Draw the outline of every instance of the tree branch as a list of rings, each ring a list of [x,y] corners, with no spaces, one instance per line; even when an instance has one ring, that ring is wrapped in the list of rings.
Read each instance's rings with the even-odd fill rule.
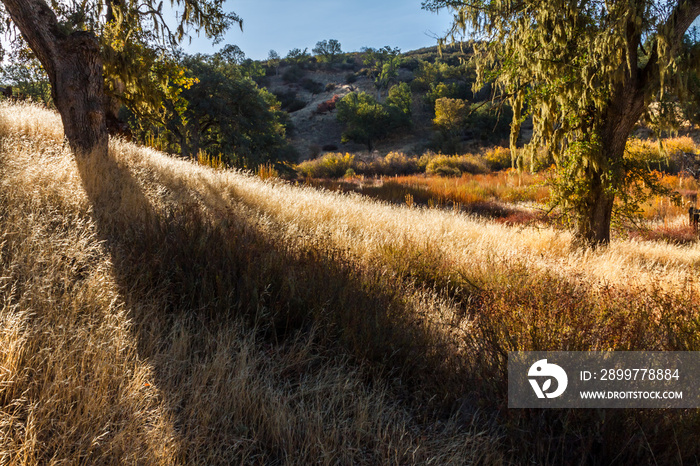
[[[672,53],[680,47],[685,33],[692,23],[700,14],[700,0],[681,0],[676,6],[666,22],[660,29],[660,33],[664,33],[669,40],[672,48]],[[659,69],[658,38],[653,41],[651,52],[648,63],[642,70],[640,83],[643,89],[648,88],[657,79],[659,79]]]
[[[61,35],[58,20],[52,9],[42,0],[2,0],[12,20],[20,31],[23,37],[37,56],[53,83],[55,74],[56,42]]]

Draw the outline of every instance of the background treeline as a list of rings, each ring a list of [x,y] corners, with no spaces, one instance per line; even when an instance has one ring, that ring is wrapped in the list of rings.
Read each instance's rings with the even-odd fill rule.
[[[492,90],[488,85],[475,92],[476,70],[469,59],[473,51],[469,44],[451,46],[439,51],[436,46],[405,53],[389,46],[346,53],[337,40],[321,40],[312,51],[294,48],[283,58],[273,49],[264,61],[250,60],[236,45],[227,45],[215,54],[188,55],[179,50],[154,61],[148,79],[152,84],[149,97],[136,99],[129,94],[128,83],[113,81],[107,83],[117,124],[112,130],[142,143],[206,163],[253,169],[270,162],[278,168],[338,150],[340,143],[357,143],[352,150],[364,148],[370,152],[381,144],[380,152],[407,151],[400,146],[403,137],[419,135],[420,139],[411,152],[450,155],[478,152],[486,146],[508,146],[512,111],[507,102],[492,101]],[[2,69],[1,83],[10,87],[13,95],[52,105],[50,89],[44,72],[31,52],[21,49],[13,52],[11,59]],[[332,113],[343,128],[341,140],[308,153],[301,153],[291,144],[295,129],[308,123],[308,117],[294,119],[295,113],[314,104],[314,115]],[[297,172],[307,176],[344,176],[347,170],[380,174],[386,171],[347,166],[344,171],[329,161],[345,157],[333,155],[298,168]],[[667,118],[669,111],[682,112],[681,120],[697,122],[700,103],[689,97],[670,109],[659,106],[655,119]],[[502,169],[511,165],[501,157],[497,162],[479,163],[478,168]],[[435,173],[448,175],[465,172],[451,161]],[[527,122],[524,123],[520,144],[527,138]],[[540,160],[537,166],[548,167],[552,161]],[[335,82],[328,82],[328,75],[341,77]],[[692,83],[700,82],[697,76],[690,76]]]
[[[404,53],[388,46],[378,49],[366,48],[359,52],[343,53],[339,42],[333,39],[320,41],[312,51],[293,49],[283,58],[271,50],[267,61],[248,60],[238,46],[228,45],[213,55],[190,55],[177,51],[154,61],[149,78],[154,84],[150,97],[135,99],[130,96],[127,82],[109,81],[107,86],[115,116],[120,122],[111,129],[138,141],[189,158],[206,157],[230,166],[253,168],[268,162],[297,162],[310,154],[299,154],[289,143],[295,127],[289,115],[309,105],[307,101],[299,98],[296,89],[315,95],[334,92],[337,86],[363,82],[373,84],[373,92],[364,92],[354,85],[355,91],[335,99],[326,110],[335,112],[344,129],[341,142],[357,142],[372,151],[379,141],[400,138],[411,130],[427,134],[420,149],[446,153],[457,153],[463,149],[463,142],[475,139],[486,144],[507,141],[510,114],[508,107],[489,104],[490,92],[487,88],[475,94],[472,89],[476,73],[468,61],[471,48],[448,47],[441,55],[435,47]],[[13,95],[52,105],[49,85],[41,66],[29,50],[14,51],[10,64],[3,67],[1,80],[4,86],[11,86]],[[316,73],[341,72],[342,80],[337,83],[322,84],[315,79]],[[289,90],[267,91],[272,79],[279,77]],[[457,110],[448,115],[440,114],[440,101],[449,101]]]

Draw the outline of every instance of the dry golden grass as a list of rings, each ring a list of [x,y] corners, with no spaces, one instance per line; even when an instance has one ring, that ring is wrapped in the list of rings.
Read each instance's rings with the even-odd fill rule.
[[[272,218],[231,198],[237,190],[230,184],[242,181],[266,190],[273,187],[240,174],[216,172],[119,141],[112,141],[111,160],[77,167],[63,141],[60,121],[54,113],[32,106],[0,106],[0,464],[227,464],[231,463],[348,464],[457,464],[498,461],[499,454],[488,446],[495,441],[476,424],[460,426],[452,419],[437,425],[423,425],[410,407],[395,400],[391,387],[381,379],[367,385],[368,370],[345,353],[321,348],[313,326],[278,343],[263,336],[269,332],[264,274],[260,283],[238,284],[249,292],[234,294],[235,281],[206,276],[203,267],[211,266],[221,275],[231,266],[221,255],[251,253],[259,260],[252,268],[277,267],[280,253],[270,254],[262,247],[280,239]],[[216,303],[203,293],[181,291],[200,276],[203,281],[192,288],[223,285],[232,287],[217,291]],[[236,224],[218,236],[203,217],[219,223],[224,220]],[[243,299],[257,300],[252,315],[238,312],[252,307]],[[235,250],[221,242],[230,239]]]
[[[591,414],[554,413],[552,422],[573,425],[556,435],[537,436],[537,426],[550,423],[548,414],[512,413],[504,409],[504,354],[514,349],[699,349],[697,295],[700,245],[680,247],[656,242],[616,241],[603,250],[572,251],[570,234],[547,228],[513,228],[457,213],[378,203],[359,196],[331,193],[231,171],[217,170],[175,159],[157,151],[114,140],[107,161],[74,161],[63,143],[60,120],[54,113],[34,107],[1,105],[0,118],[0,463],[159,464],[474,464],[574,462],[636,457],[674,458],[676,442],[684,448],[683,459],[699,453],[687,434],[699,421],[692,413],[648,415],[631,412],[602,424]],[[574,442],[594,434],[626,449],[596,453],[595,440],[576,446]],[[677,426],[673,434],[640,435],[637,426]]]

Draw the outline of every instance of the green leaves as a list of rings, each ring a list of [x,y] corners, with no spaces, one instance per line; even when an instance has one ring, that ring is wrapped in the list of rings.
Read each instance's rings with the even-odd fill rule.
[[[663,102],[668,87],[681,96],[690,79],[678,79],[698,65],[695,60],[681,60],[678,55],[685,30],[700,13],[700,0],[686,0],[660,2],[649,0],[624,1],[532,0],[500,0],[480,1],[426,0],[422,7],[435,11],[444,7],[456,13],[450,35],[468,32],[480,41],[474,50],[478,85],[492,84],[498,97],[510,99],[514,107],[510,149],[514,152],[520,121],[532,117],[533,135],[526,149],[532,154],[543,147],[553,155],[558,167],[559,179],[554,185],[561,205],[572,208],[576,215],[589,216],[585,222],[601,241],[607,240],[604,226],[591,226],[593,211],[602,207],[612,208],[612,197],[617,196],[625,203],[634,201],[625,195],[629,187],[644,177],[640,171],[624,164],[625,141],[644,110],[655,97]],[[664,113],[673,114],[678,105],[672,102],[673,111]],[[663,105],[657,115],[664,115]],[[604,220],[605,215],[595,214]]]
[[[316,45],[312,51],[317,57],[320,61],[328,63],[333,63],[342,53],[341,45],[340,42],[334,39],[318,41]]]
[[[389,115],[383,105],[379,103],[367,93],[362,92],[360,93],[351,93],[347,95],[339,101],[336,107],[337,111],[337,119],[347,125],[342,135],[343,142],[352,141],[367,144],[368,150],[372,151],[374,140],[384,137],[388,133],[389,127]]]
[[[387,136],[390,131],[410,127],[411,121],[412,94],[409,87],[405,82],[391,87],[386,104],[381,104],[368,94],[363,92],[359,93],[351,93],[347,95],[336,104],[337,119],[346,125],[342,138],[343,142],[353,141],[367,145],[368,150],[372,150],[374,142]]]

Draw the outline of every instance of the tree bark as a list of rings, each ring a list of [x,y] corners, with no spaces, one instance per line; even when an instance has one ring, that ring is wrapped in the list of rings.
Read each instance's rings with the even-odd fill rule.
[[[54,13],[44,0],[2,0],[13,21],[46,70],[51,84],[53,99],[62,119],[65,134],[76,157],[106,157],[108,149],[108,136],[105,118],[103,68],[98,40],[93,33],[83,31],[69,32],[59,23]]]
[[[586,177],[589,184],[589,188],[584,205],[579,213],[575,233],[577,243],[594,247],[609,244],[612,213],[615,199],[614,189],[623,185],[624,172],[623,161],[626,143],[632,130],[644,111],[645,91],[639,85],[638,76],[633,76],[617,89],[605,113],[604,124],[598,134],[601,153],[597,164],[590,165]]]
[[[610,232],[612,213],[615,196],[605,189],[602,177],[600,172],[589,173],[590,188],[587,194],[586,201],[578,216],[576,226],[574,243],[578,246],[585,246],[596,247],[602,245],[608,244],[610,240]]]

